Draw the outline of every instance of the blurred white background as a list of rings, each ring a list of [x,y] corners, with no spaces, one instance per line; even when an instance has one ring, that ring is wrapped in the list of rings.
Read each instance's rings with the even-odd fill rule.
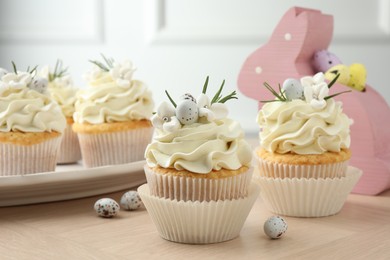
[[[191,92],[196,96],[200,93],[206,76],[210,75],[210,88],[216,90],[222,81],[226,79],[225,94],[237,88],[237,77],[242,64],[248,55],[265,43],[283,14],[292,6],[299,6],[317,9],[334,16],[334,38],[329,50],[337,55],[347,65],[355,62],[364,63],[368,72],[368,83],[383,95],[390,104],[389,68],[390,54],[390,0],[367,1],[363,0],[296,1],[290,0],[277,1],[253,0],[242,1],[234,0],[110,0],[0,0],[0,66],[11,70],[11,59],[22,69],[30,66],[50,64],[54,66],[56,59],[60,57],[68,67],[78,87],[86,86],[82,76],[91,66],[87,59],[99,59],[101,53],[118,60],[131,59],[138,68],[134,77],[143,80],[153,91],[156,104],[166,99],[164,92],[165,88],[176,98],[187,92]],[[239,101],[228,102],[231,117],[239,120],[249,135],[259,130],[256,123],[257,102],[246,97],[239,93]]]

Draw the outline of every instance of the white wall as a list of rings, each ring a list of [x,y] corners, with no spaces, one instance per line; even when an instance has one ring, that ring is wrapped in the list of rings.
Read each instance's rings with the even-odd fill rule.
[[[10,68],[10,61],[14,60],[20,68],[38,64],[54,64],[56,59],[61,57],[70,67],[70,71],[80,88],[85,84],[81,75],[92,66],[86,60],[99,58],[99,52],[120,60],[130,57],[138,68],[135,77],[143,80],[152,88],[156,104],[165,99],[164,90],[166,89],[178,97],[185,92],[200,93],[206,74],[211,76],[211,87],[217,88],[223,79],[227,80],[226,92],[236,89],[237,75],[245,58],[255,49],[266,42],[280,18],[291,6],[300,6],[319,9],[325,13],[334,15],[335,23],[334,38],[330,50],[338,55],[346,65],[357,61],[366,65],[368,72],[368,83],[381,93],[390,104],[390,87],[388,83],[390,52],[390,0],[367,1],[363,0],[294,1],[290,0],[277,1],[199,0],[129,0],[0,0],[0,67]],[[228,103],[231,109],[231,116],[239,120],[248,133],[254,133],[258,130],[255,120],[258,103],[239,94],[239,100]]]

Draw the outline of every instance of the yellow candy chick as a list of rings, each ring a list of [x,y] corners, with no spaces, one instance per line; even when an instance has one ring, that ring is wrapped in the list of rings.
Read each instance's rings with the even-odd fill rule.
[[[351,65],[350,65],[349,69],[350,73],[350,77],[349,81],[347,85],[355,89],[356,90],[364,92],[365,90],[366,80],[367,74],[365,66],[362,64],[356,63]]]
[[[339,79],[338,77],[337,82],[347,86],[350,80],[350,70],[347,65],[339,64],[330,68],[325,74],[325,78],[330,81],[331,81],[338,75],[336,74],[340,74]]]

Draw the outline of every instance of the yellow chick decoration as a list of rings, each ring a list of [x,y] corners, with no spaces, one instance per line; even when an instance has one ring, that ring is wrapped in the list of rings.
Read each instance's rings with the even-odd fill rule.
[[[341,64],[331,67],[325,74],[325,78],[330,81],[331,81],[339,74],[340,74],[339,79],[338,77],[337,82],[347,86],[350,80],[350,71],[348,67],[348,66]]]
[[[350,72],[350,77],[349,81],[347,85],[359,91],[365,92],[365,87],[367,74],[365,66],[362,64],[356,63],[351,65],[350,66],[349,68]]]
[[[365,86],[367,73],[365,68],[363,64],[355,63],[348,67],[348,66],[341,64],[331,67],[325,74],[325,78],[331,81],[338,75],[336,74],[340,74],[339,79],[338,77],[337,82],[350,87],[356,90],[363,92],[365,91]]]

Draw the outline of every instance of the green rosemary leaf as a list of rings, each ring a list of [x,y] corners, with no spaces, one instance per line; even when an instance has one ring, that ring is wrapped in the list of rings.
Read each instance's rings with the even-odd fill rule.
[[[28,72],[31,74],[32,74],[37,71],[38,65],[37,65],[30,71]]]
[[[55,67],[53,74],[54,77],[53,78],[54,81],[55,75],[57,75],[57,71],[59,66],[62,66],[62,62],[60,65],[60,61],[61,60],[57,59]]]
[[[15,65],[14,61],[11,61],[13,68],[15,74],[17,75],[18,73],[17,72],[16,63]]]
[[[225,81],[224,79],[219,89],[215,95],[214,96],[212,100],[211,99],[211,104],[219,102],[219,100],[221,97],[221,93],[223,89],[225,82]],[[222,103],[224,103],[223,101]]]
[[[207,89],[209,80],[209,75],[208,77],[207,75],[206,80],[203,87],[202,93],[205,94],[206,94]]]
[[[278,88],[280,93],[281,98],[282,96],[283,101],[287,101],[287,97],[285,96],[283,90],[282,92],[281,86],[282,85],[278,84]]]
[[[286,100],[282,98],[267,82],[264,82],[264,86],[276,97],[281,101],[285,101]]]
[[[233,92],[223,98],[218,101],[218,103],[224,103],[229,100],[232,99],[237,99],[239,98],[235,95],[237,94],[236,91],[233,91]]]
[[[338,73],[334,79],[328,84],[328,88],[330,89],[336,82],[339,77],[340,77],[340,73]]]
[[[108,67],[109,68],[113,68],[113,64],[114,60],[112,58],[108,58],[108,59],[101,53],[100,53],[106,63]]]
[[[108,72],[109,70],[105,65],[98,61],[89,60],[89,62],[90,62],[94,64],[100,68],[104,71]]]
[[[346,90],[348,91],[344,91],[336,93],[332,95],[330,95],[324,98],[324,100],[326,100],[339,95],[346,93],[351,92],[351,90]]]
[[[167,90],[165,90],[165,92],[168,98],[174,107],[176,108],[178,106],[176,104],[169,94]]]
[[[264,103],[279,102],[284,102],[281,100],[276,99],[274,100],[265,100],[259,102]]]

